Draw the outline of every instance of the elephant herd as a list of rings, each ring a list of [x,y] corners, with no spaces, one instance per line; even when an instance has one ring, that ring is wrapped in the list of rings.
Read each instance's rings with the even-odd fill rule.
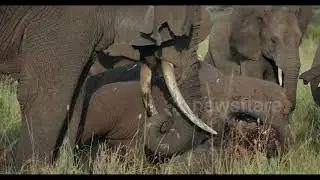
[[[235,148],[234,143],[240,144],[242,151],[251,151],[256,148],[269,158],[286,153],[288,129],[291,114],[295,108],[297,83],[300,69],[299,47],[312,16],[312,7],[306,6],[275,9],[270,6],[235,6],[229,10],[218,12],[210,19],[209,13],[204,6],[0,6],[0,42],[0,73],[12,75],[19,81],[17,95],[21,111],[21,127],[19,141],[15,149],[14,161],[17,169],[32,158],[53,162],[57,157],[63,141],[68,140],[72,149],[76,152],[90,145],[97,151],[98,144],[103,142],[111,149],[119,147],[130,148],[137,147],[142,150],[148,162],[160,162],[177,154],[177,164],[186,163],[189,151],[194,154],[192,161],[195,165],[202,159],[214,159],[218,155]],[[320,62],[320,52],[319,48],[312,68],[300,76],[306,83],[310,82],[314,99],[320,106],[320,94],[317,90],[320,80],[317,69]],[[208,38],[209,42],[208,52],[203,61],[199,60],[196,52],[199,43]],[[85,162],[89,158],[86,154],[81,156]],[[92,145],[93,141],[100,143]]]

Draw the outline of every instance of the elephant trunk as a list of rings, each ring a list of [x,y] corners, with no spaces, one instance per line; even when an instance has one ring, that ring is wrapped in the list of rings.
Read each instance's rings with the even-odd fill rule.
[[[152,158],[154,159],[155,157],[159,158],[170,157],[175,154],[180,154],[185,152],[195,146],[199,144],[208,137],[207,135],[201,131],[182,117],[177,113],[172,113],[175,114],[171,117],[162,114],[158,114],[150,118],[151,123],[146,136],[147,137],[146,142],[146,148],[153,153]]]
[[[288,98],[292,104],[291,110],[293,111],[295,109],[296,101],[296,95],[297,83],[299,74],[300,66],[299,51],[296,47],[295,49],[288,51],[288,55],[286,59],[282,59],[282,62],[287,62],[287,63],[279,66],[277,67],[283,68],[283,75],[284,73],[283,82],[284,82],[283,86],[285,90],[285,92]]]
[[[320,86],[319,87],[320,77],[320,73],[319,75],[320,69],[320,45],[319,45],[316,52],[311,69],[305,72],[300,75],[300,79],[303,79],[304,83],[304,84],[308,84],[310,81],[311,90],[313,98],[316,104],[318,104],[320,107],[320,91],[318,90]]]

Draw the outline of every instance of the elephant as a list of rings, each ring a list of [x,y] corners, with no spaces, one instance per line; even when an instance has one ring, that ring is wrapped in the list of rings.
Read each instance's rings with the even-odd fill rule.
[[[276,145],[281,145],[285,149],[285,143],[287,116],[290,112],[291,104],[281,88],[276,83],[244,76],[236,76],[232,77],[223,75],[218,69],[206,63],[198,62],[202,65],[199,73],[201,84],[201,91],[206,100],[212,100],[213,107],[197,107],[201,109],[209,108],[200,115],[205,122],[212,122],[211,126],[223,132],[218,136],[212,136],[188,121],[170,103],[170,99],[163,78],[158,76],[153,76],[152,84],[153,88],[152,94],[159,114],[149,117],[145,114],[145,107],[141,99],[141,90],[139,86],[139,64],[133,64],[101,73],[90,77],[86,82],[83,100],[85,102],[83,108],[75,108],[75,114],[84,119],[78,145],[80,149],[89,146],[98,145],[91,143],[105,141],[110,148],[115,148],[121,145],[125,148],[135,148],[144,149],[148,162],[160,162],[175,155],[182,155],[194,148],[200,146],[199,151],[204,151],[201,144],[214,138],[215,147],[220,147],[221,139],[238,126],[244,131],[251,131],[252,136],[257,138],[257,128],[267,136],[271,132],[275,132],[276,138],[265,140],[264,144],[267,148],[267,157],[273,157],[277,151]],[[227,107],[220,109],[218,103],[231,103],[232,107]],[[232,105],[232,102],[244,102],[243,106]],[[97,151],[97,146],[93,146],[90,155]],[[244,148],[249,148],[248,142],[242,142]],[[105,111],[105,106],[109,107],[110,111]],[[199,105],[199,101],[194,101],[195,105]],[[227,145],[232,146],[232,143],[228,141]],[[196,90],[185,87],[190,91]],[[253,108],[264,108],[259,110]],[[146,125],[150,127],[145,130]]]
[[[204,61],[210,62],[218,68],[224,73],[229,75],[233,73],[237,75],[243,75],[266,80],[275,82],[284,88],[288,97],[292,103],[292,112],[295,108],[296,100],[296,92],[298,76],[300,68],[299,47],[306,29],[312,18],[312,6],[303,6],[297,7],[291,6],[286,9],[284,8],[275,10],[270,6],[254,6],[242,7],[236,6],[231,10],[223,12],[215,17],[212,29],[209,36],[209,49]]]
[[[318,41],[318,46],[316,51],[312,65],[310,69],[302,73],[299,77],[299,79],[303,79],[303,82],[306,86],[309,82],[310,83],[312,95],[315,103],[320,106],[320,91],[318,90],[320,86],[319,87],[320,81],[320,73],[319,69],[320,59],[320,45]]]
[[[194,102],[194,109],[202,109],[200,116],[202,120],[216,129],[223,132],[212,138],[219,143],[230,131],[230,129],[236,129],[240,126],[244,131],[248,131],[252,139],[257,138],[257,129],[262,125],[261,129],[264,129],[264,135],[271,133],[273,137],[277,137],[276,140],[265,142],[267,157],[269,158],[280,152],[275,151],[276,143],[282,151],[281,153],[285,153],[287,148],[286,140],[288,136],[288,120],[292,104],[281,87],[273,82],[245,76],[231,76],[225,75],[217,68],[204,62],[201,67],[199,74],[199,78],[201,82],[201,91],[203,94],[203,98],[201,102]],[[154,151],[159,148],[158,144],[165,144],[175,151],[168,153],[173,153],[183,151],[191,147],[184,149],[185,146],[182,141],[171,143],[165,142],[173,139],[169,132],[166,134],[159,130],[165,121],[163,117],[155,116],[149,119],[159,118],[163,121],[150,120],[151,124],[147,136],[151,139],[147,145],[148,149]],[[181,128],[179,133],[184,134],[188,128]],[[188,134],[194,134],[191,130]],[[179,146],[181,149],[174,149]]]
[[[190,109],[183,97],[189,95],[179,91],[179,86],[184,86],[193,77],[186,73],[181,75],[177,72],[187,72],[192,70],[191,65],[196,59],[195,46],[207,36],[210,28],[202,25],[202,18],[208,16],[203,7],[199,6],[12,6],[0,6],[1,22],[0,27],[2,31],[0,51],[1,57],[0,64],[14,64],[14,69],[19,71],[19,81],[17,95],[21,111],[22,123],[19,142],[16,149],[15,164],[18,169],[25,162],[33,157],[45,162],[52,161],[57,157],[59,148],[68,129],[69,120],[73,113],[74,106],[80,90],[91,66],[96,53],[110,48],[124,45],[130,46],[131,50],[148,49],[152,50],[158,59],[156,65],[160,64],[166,78],[171,80],[166,82],[171,89],[170,93],[178,107],[193,123],[212,134],[217,133],[207,125],[200,121]],[[143,62],[144,66],[141,70],[142,78],[141,88],[146,95],[151,91],[148,87],[152,66],[151,68]],[[175,76],[180,77],[177,84]],[[147,104],[147,109],[153,105]],[[143,95],[143,100],[148,97]]]

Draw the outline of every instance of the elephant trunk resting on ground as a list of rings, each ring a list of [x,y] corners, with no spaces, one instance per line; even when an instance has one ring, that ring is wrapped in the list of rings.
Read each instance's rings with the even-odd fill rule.
[[[169,157],[175,154],[180,154],[186,152],[210,139],[210,135],[191,124],[182,116],[180,116],[176,109],[169,104],[168,93],[161,79],[153,79],[153,90],[152,94],[159,114],[149,119],[145,115],[145,108],[140,98],[141,92],[138,81],[139,77],[139,69],[138,65],[130,65],[130,66],[98,74],[87,81],[86,90],[82,112],[85,119],[80,136],[79,145],[81,147],[92,144],[92,138],[107,139],[108,147],[116,147],[120,144],[131,147],[137,147],[142,150],[144,144],[148,155],[151,160],[156,157]],[[277,152],[278,145],[284,147],[285,132],[287,121],[287,116],[290,110],[291,105],[282,89],[275,83],[247,77],[239,76],[224,76],[215,68],[208,64],[203,63],[200,70],[201,89],[204,98],[202,102],[194,102],[195,108],[201,109],[202,119],[208,124],[222,132],[218,137],[214,137],[215,147],[220,147],[218,143],[222,142],[232,147],[231,138],[220,141],[225,137],[230,137],[232,130],[236,130],[238,135],[248,136],[249,140],[244,142],[238,141],[245,149],[252,149],[253,142],[266,148],[268,158]],[[75,114],[81,114],[81,109],[75,109]],[[145,131],[145,126],[150,126],[149,130]],[[125,81],[126,77],[129,82],[116,82],[119,81]],[[104,107],[110,107],[107,111]],[[257,139],[261,135],[262,140]],[[211,99],[211,103],[207,101]]]
[[[320,85],[320,45],[319,40],[318,45],[314,58],[311,68],[307,71],[301,74],[299,78],[304,80],[304,84],[308,84],[310,81],[311,90],[314,101],[314,102],[320,106],[320,89],[319,91]]]
[[[290,7],[286,9],[273,10],[271,6],[251,6],[245,7],[235,6],[231,10],[219,12],[213,20],[214,25],[209,35],[209,46],[208,53],[205,60],[212,64],[223,72],[224,74],[229,75],[233,74],[238,75],[243,75],[271,81],[277,83],[284,88],[287,95],[292,104],[292,111],[295,107],[297,82],[300,67],[299,46],[308,25],[312,17],[312,6]]]
[[[95,54],[109,48],[124,45],[129,46],[133,49],[147,47],[152,48],[164,68],[164,74],[172,78],[178,73],[172,72],[171,64],[178,69],[190,70],[187,64],[192,64],[195,56],[194,50],[188,58],[173,58],[172,54],[178,57],[186,51],[192,49],[207,36],[209,29],[203,28],[201,19],[208,16],[203,7],[198,6],[74,6],[0,6],[0,24],[1,34],[0,39],[1,43],[0,48],[0,64],[12,62],[19,71],[18,99],[21,111],[22,122],[21,137],[17,148],[16,161],[18,170],[24,162],[33,157],[45,161],[54,159],[57,153],[68,126],[68,115],[72,117],[75,100],[91,65],[91,60]],[[212,129],[205,125],[191,112],[183,111],[192,121],[208,131],[215,133]],[[148,82],[151,73],[149,68],[145,68],[142,79],[147,82],[142,85],[143,93],[149,93]],[[178,99],[174,96],[175,101],[184,103],[184,107],[179,107],[182,111],[187,107],[182,98]],[[189,77],[185,77],[178,85],[188,84]],[[171,87],[176,89],[175,93],[180,93],[177,87]],[[167,82],[168,86],[172,86],[171,82]]]

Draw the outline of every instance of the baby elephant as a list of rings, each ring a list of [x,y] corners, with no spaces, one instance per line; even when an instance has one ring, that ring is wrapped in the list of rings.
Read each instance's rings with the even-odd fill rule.
[[[199,146],[207,141],[210,137],[207,133],[194,126],[187,120],[171,105],[167,90],[164,88],[162,79],[154,79],[152,94],[159,114],[150,118],[145,117],[145,109],[141,97],[141,93],[139,82],[133,79],[132,73],[138,71],[138,65],[127,70],[126,76],[131,78],[129,82],[119,82],[102,85],[94,91],[90,95],[85,97],[84,101],[88,101],[87,109],[83,109],[85,122],[83,125],[79,143],[82,147],[87,144],[92,144],[93,139],[101,139],[105,140],[109,148],[114,148],[120,145],[131,148],[145,149],[148,158],[155,158],[163,155],[170,157],[175,154],[182,154]],[[283,144],[285,135],[284,130],[287,123],[287,116],[290,111],[291,105],[281,87],[274,83],[257,79],[241,76],[225,76],[215,68],[208,64],[203,63],[199,77],[201,85],[202,102],[196,102],[196,108],[200,104],[202,110],[200,116],[206,123],[219,130],[219,136],[211,138],[216,142],[213,147],[220,147],[218,143],[224,143],[232,146],[229,140],[225,141],[221,141],[222,136],[227,134],[234,130],[243,135],[248,136],[249,142],[242,143],[244,148],[250,149],[249,145],[253,144],[262,133],[265,138],[259,143],[270,149],[267,155],[274,154],[275,150],[275,146]],[[106,73],[113,73],[113,75],[108,75],[104,78],[117,77],[117,70]],[[95,80],[93,85],[97,86],[100,82]],[[105,78],[102,82],[107,82]],[[200,148],[201,153],[204,148]]]

